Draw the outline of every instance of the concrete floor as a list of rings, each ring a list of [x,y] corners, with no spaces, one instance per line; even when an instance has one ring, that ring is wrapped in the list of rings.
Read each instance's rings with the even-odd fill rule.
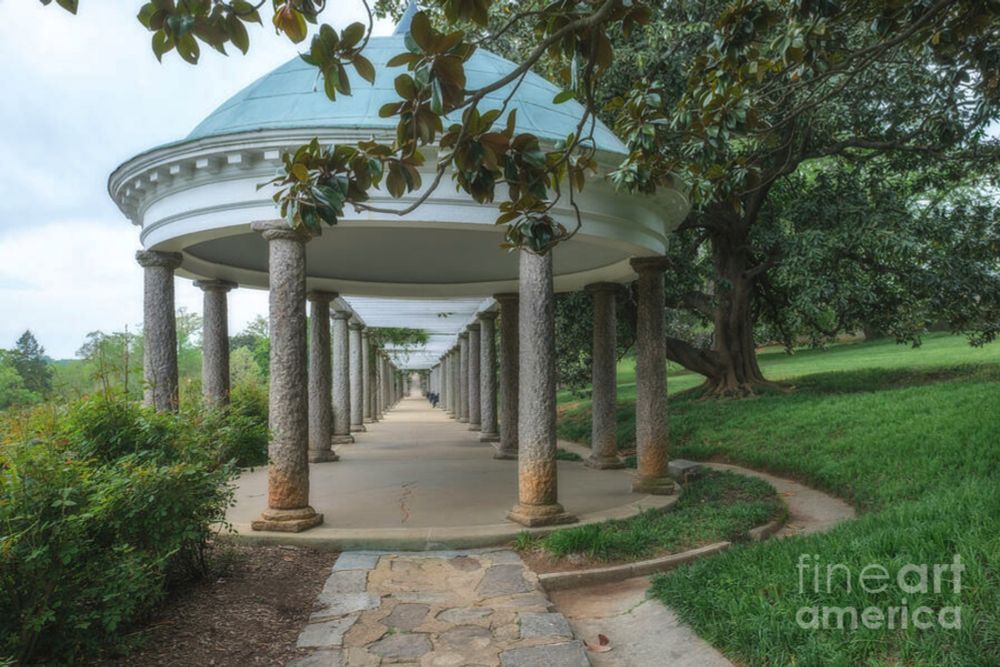
[[[403,399],[381,422],[367,425],[367,432],[355,433],[356,443],[337,447],[341,461],[311,465],[310,496],[312,506],[324,515],[324,525],[305,533],[318,536],[329,530],[347,531],[356,537],[363,530],[375,535],[388,530],[400,537],[399,528],[417,531],[438,528],[445,530],[478,528],[482,532],[506,523],[505,533],[516,534],[521,527],[505,520],[506,512],[515,504],[517,492],[517,461],[493,460],[494,446],[478,441],[479,433],[449,418],[442,410],[433,408],[421,396]],[[630,473],[620,470],[594,470],[578,462],[559,461],[559,499],[566,509],[585,520],[631,515],[642,507],[663,506],[661,498],[633,494],[630,489]],[[267,468],[243,472],[238,481],[237,502],[227,517],[243,534],[250,521],[256,518],[266,503]]]

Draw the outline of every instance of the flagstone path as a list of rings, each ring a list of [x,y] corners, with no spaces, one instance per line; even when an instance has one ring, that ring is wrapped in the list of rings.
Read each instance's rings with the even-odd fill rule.
[[[346,552],[340,555],[319,597],[316,611],[298,638],[298,648],[310,652],[291,663],[288,667],[363,667],[393,664],[408,664],[426,667],[492,666],[509,667],[590,667],[586,652],[563,615],[554,611],[537,578],[512,550],[499,549],[437,552]]]

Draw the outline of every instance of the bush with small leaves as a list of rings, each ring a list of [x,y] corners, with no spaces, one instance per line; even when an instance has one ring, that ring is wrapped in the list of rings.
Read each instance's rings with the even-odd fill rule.
[[[162,415],[114,396],[86,399],[69,407],[46,428],[3,428],[8,440],[0,444],[0,600],[0,654],[22,663],[69,664],[123,646],[123,630],[145,619],[173,584],[206,572],[204,546],[232,502],[232,466],[220,462],[217,444],[228,425],[207,418],[198,422],[186,416]]]

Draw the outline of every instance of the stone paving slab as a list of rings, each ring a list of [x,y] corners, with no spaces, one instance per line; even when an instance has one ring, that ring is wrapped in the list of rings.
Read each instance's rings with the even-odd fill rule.
[[[527,568],[516,553],[505,549],[479,549],[466,551],[407,552],[348,552],[341,554],[317,600],[317,608],[298,638],[298,648],[310,651],[293,662],[288,667],[363,667],[398,664],[426,667],[590,667],[584,644],[575,638],[568,620],[555,610],[539,586],[537,576]]]

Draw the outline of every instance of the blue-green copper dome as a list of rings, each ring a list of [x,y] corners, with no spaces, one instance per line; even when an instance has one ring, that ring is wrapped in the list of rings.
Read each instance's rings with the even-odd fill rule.
[[[191,140],[243,132],[278,129],[331,129],[394,130],[396,118],[379,118],[378,111],[383,104],[398,100],[392,81],[406,68],[387,68],[386,63],[391,57],[406,50],[402,35],[371,38],[364,52],[376,69],[375,84],[370,84],[362,79],[349,67],[352,96],[339,95],[336,101],[328,100],[317,77],[317,69],[297,57],[261,78],[225,102],[196,127],[186,139]],[[573,100],[558,105],[551,102],[560,89],[540,76],[528,73],[515,94],[509,107],[517,109],[518,130],[535,134],[543,139],[558,140],[575,130],[584,108]],[[467,89],[477,89],[495,81],[515,68],[515,64],[488,51],[478,50],[466,64]],[[598,122],[594,130],[594,140],[600,150],[625,154],[626,148],[604,124]],[[481,111],[500,107],[513,86],[508,86],[487,96],[480,104]]]

